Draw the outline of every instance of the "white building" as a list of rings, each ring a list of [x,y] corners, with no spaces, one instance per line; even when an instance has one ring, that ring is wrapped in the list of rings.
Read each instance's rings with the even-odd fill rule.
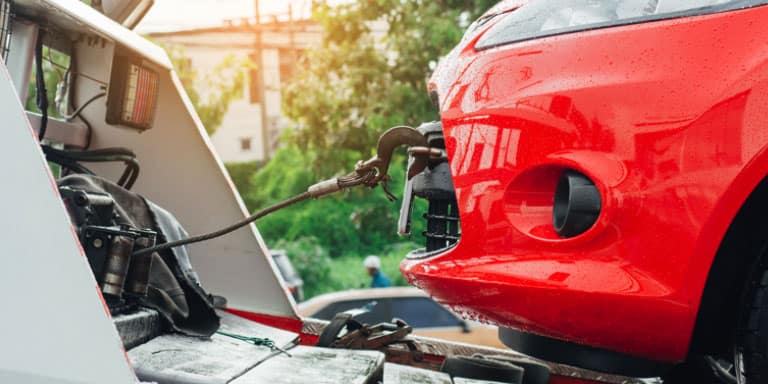
[[[309,20],[281,20],[277,16],[261,17],[261,23],[256,23],[254,18],[225,22],[223,26],[151,33],[150,37],[161,44],[181,47],[191,66],[200,74],[209,73],[229,55],[249,59],[257,65],[247,75],[242,99],[231,103],[221,125],[211,138],[223,162],[243,162],[267,159],[276,147],[279,136],[288,123],[281,110],[281,85],[294,74],[299,59],[306,50],[317,46],[322,40],[322,27]]]

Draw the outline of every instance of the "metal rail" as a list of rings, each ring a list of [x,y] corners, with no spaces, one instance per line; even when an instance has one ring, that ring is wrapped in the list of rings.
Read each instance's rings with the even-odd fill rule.
[[[552,375],[609,384],[646,384],[655,382],[646,380],[606,374],[565,365],[538,360],[514,351],[454,342],[431,338],[410,335],[405,338],[414,341],[425,355],[425,363],[419,367],[435,369],[436,362],[449,355],[468,356],[479,354],[500,356],[510,360],[533,361],[545,364],[550,367]],[[327,321],[312,319],[303,319],[301,334],[318,336],[327,325]],[[398,346],[390,346],[383,350],[389,360],[391,356],[397,356]]]

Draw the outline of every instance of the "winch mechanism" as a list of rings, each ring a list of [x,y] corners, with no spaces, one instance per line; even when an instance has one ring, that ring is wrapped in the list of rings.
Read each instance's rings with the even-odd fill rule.
[[[251,216],[229,226],[207,234],[188,236],[179,223],[166,211],[127,189],[137,176],[138,164],[130,152],[107,160],[127,162],[126,172],[119,185],[90,174],[78,162],[96,161],[92,152],[62,152],[46,147],[46,154],[61,163],[71,172],[82,173],[61,178],[58,183],[60,191],[98,284],[113,315],[137,305],[149,306],[161,312],[176,330],[190,334],[209,335],[217,329],[218,321],[208,294],[203,291],[189,262],[186,248],[182,246],[219,237],[243,227],[266,215],[310,198],[315,198],[357,186],[373,188],[380,185],[390,199],[395,199],[387,188],[388,172],[394,150],[401,146],[408,146],[409,160],[401,223],[405,220],[404,234],[408,230],[413,196],[430,199],[430,207],[427,216],[427,251],[442,248],[458,240],[458,217],[439,123],[429,123],[417,129],[402,126],[389,129],[379,138],[376,155],[367,161],[360,161],[350,174],[313,184],[305,192],[257,212]]]

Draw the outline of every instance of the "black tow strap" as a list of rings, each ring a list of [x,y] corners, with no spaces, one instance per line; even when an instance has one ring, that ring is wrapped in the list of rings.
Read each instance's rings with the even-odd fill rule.
[[[317,347],[330,347],[342,330],[353,317],[353,313],[344,312],[336,314],[329,324],[324,328],[320,335],[316,344]]]

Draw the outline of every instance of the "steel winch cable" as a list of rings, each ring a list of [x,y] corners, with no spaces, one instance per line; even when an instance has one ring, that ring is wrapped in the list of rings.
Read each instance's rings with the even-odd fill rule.
[[[151,247],[138,250],[133,253],[133,256],[139,256],[194,243],[205,241],[225,235],[250,224],[259,219],[272,213],[300,202],[312,198],[317,198],[349,188],[361,185],[368,185],[376,176],[378,172],[374,169],[365,169],[367,170],[356,171],[342,177],[334,178],[320,182],[309,187],[307,191],[261,210],[246,218],[231,225],[209,233],[193,236],[185,239],[164,243]]]
[[[354,171],[344,176],[322,181],[309,187],[307,191],[262,210],[236,223],[216,231],[184,239],[161,244],[134,252],[132,256],[139,256],[180,246],[208,240],[224,235],[243,227],[269,214],[307,199],[312,198],[317,198],[349,188],[362,185],[372,188],[380,185],[390,200],[395,200],[394,196],[387,190],[386,185],[389,178],[387,172],[394,149],[402,145],[415,146],[427,146],[426,137],[415,128],[403,126],[398,126],[389,129],[380,136],[377,145],[377,155],[366,161],[361,161],[357,163]],[[426,168],[426,158],[421,164]]]

